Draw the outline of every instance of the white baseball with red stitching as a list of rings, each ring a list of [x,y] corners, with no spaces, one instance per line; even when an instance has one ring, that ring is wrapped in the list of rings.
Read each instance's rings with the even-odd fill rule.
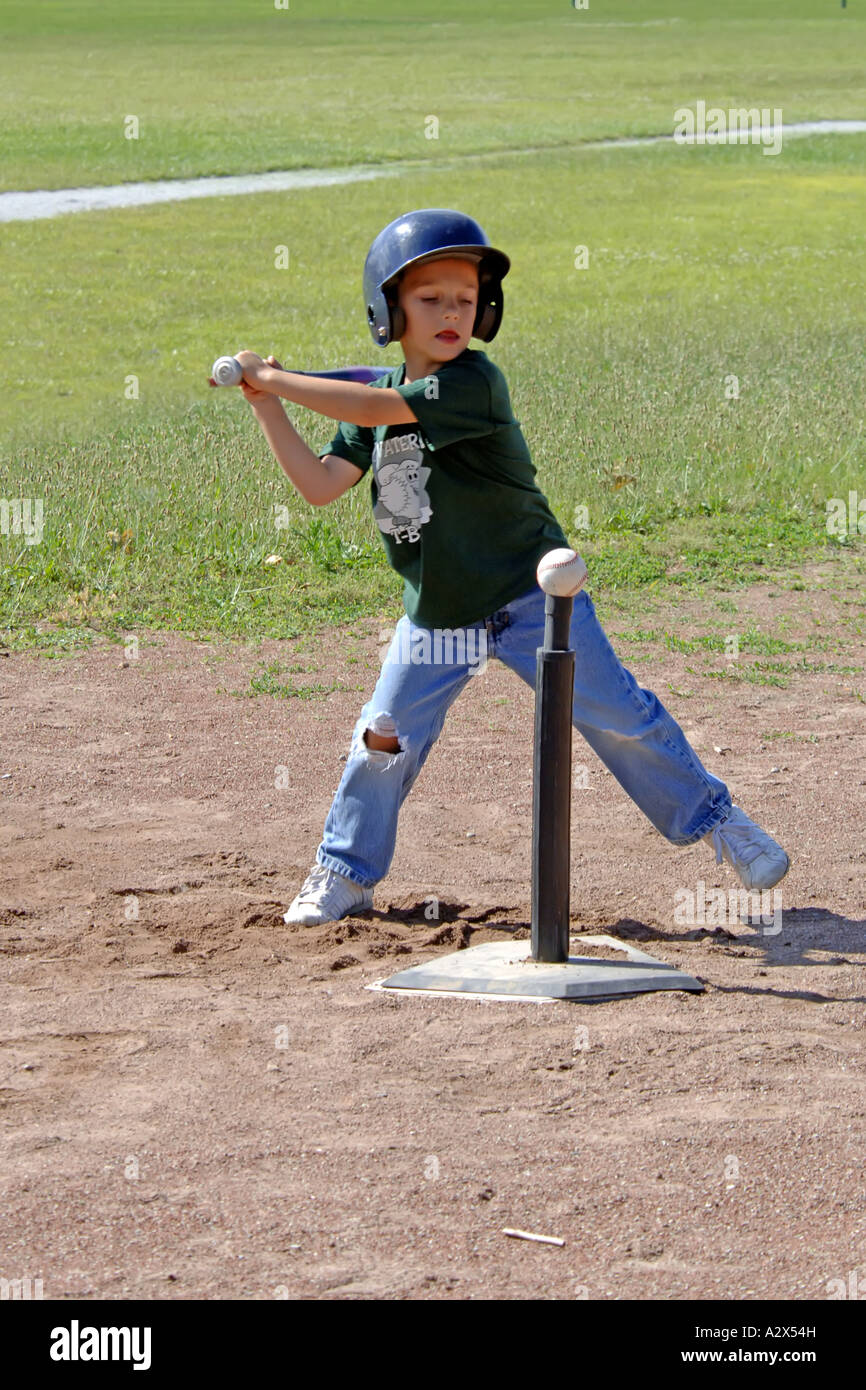
[[[570,549],[558,548],[547,553],[540,561],[537,568],[537,579],[540,587],[545,593],[561,597],[572,597],[580,590],[587,576],[586,564],[576,552]]]

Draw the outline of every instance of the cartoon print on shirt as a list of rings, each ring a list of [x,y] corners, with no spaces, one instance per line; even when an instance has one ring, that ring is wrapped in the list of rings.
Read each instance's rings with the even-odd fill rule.
[[[373,468],[378,496],[373,515],[383,533],[391,535],[396,542],[417,542],[420,538],[420,529],[433,515],[425,484],[432,470],[423,463],[423,445],[418,434],[410,433],[376,443],[373,453]]]

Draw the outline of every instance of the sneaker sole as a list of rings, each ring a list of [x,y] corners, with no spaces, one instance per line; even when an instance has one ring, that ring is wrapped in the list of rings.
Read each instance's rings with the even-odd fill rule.
[[[747,891],[757,892],[762,891],[768,891],[776,886],[786,876],[790,869],[791,865],[790,859],[786,854],[786,861],[785,866],[775,878],[767,882],[763,882],[760,886],[751,886]]]
[[[322,925],[332,922],[336,922],[360,912],[367,910],[372,907],[372,900],[368,903],[354,905],[339,917],[333,917],[315,914],[311,911],[301,914],[292,914],[290,909],[283,915],[283,919],[286,924],[307,926]]]

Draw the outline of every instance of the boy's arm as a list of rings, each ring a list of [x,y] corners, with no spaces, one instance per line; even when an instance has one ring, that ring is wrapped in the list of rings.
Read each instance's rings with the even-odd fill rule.
[[[417,423],[417,417],[400,393],[393,388],[378,388],[358,383],[310,376],[286,371],[268,365],[257,355],[247,350],[234,354],[243,368],[245,382],[257,389],[306,407],[331,418],[365,427]]]
[[[315,506],[325,505],[343,494],[363,476],[363,471],[347,460],[335,455],[327,455],[323,460],[313,452],[293,427],[278,399],[270,397],[251,403],[253,411],[276,458],[285,473],[307,502]]]

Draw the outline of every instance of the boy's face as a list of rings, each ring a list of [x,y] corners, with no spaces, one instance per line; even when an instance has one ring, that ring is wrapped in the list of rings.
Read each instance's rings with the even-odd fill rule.
[[[478,275],[476,262],[456,257],[448,257],[410,268],[399,283],[399,301],[405,315],[406,329],[401,339],[402,350],[425,356],[432,362],[452,361],[468,346],[476,313],[478,294]]]

